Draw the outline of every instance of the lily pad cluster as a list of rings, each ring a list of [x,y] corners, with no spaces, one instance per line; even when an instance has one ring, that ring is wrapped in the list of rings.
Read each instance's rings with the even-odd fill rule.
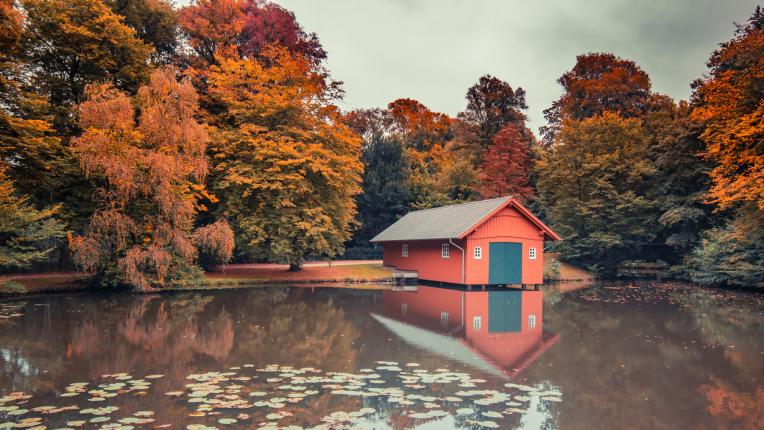
[[[0,322],[23,316],[23,314],[21,311],[27,304],[27,302],[10,302],[6,303],[0,303]]]
[[[295,422],[306,417],[294,415],[311,407],[311,399],[354,398],[358,400],[339,404],[357,405],[357,409],[335,410],[323,416],[314,416],[311,429],[351,429],[365,422],[386,421],[391,414],[405,417],[414,424],[452,416],[460,428],[506,428],[511,426],[507,420],[525,413],[533,400],[555,402],[562,401],[559,390],[507,382],[501,390],[481,387],[488,381],[444,368],[428,370],[415,363],[402,364],[390,361],[378,361],[373,368],[360,369],[357,373],[327,372],[312,367],[298,368],[274,364],[259,368],[249,363],[220,371],[213,371],[188,375],[182,387],[163,393],[175,400],[177,409],[186,415],[185,430],[223,430],[228,427],[270,430],[285,429],[304,429]],[[155,423],[155,412],[150,410],[139,411],[127,416],[120,414],[120,408],[109,404],[110,399],[125,394],[141,395],[151,390],[151,381],[164,377],[158,374],[137,378],[127,373],[103,374],[101,383],[75,382],[65,387],[59,398],[68,401],[79,399],[88,407],[74,405],[26,407],[32,396],[22,393],[13,393],[0,398],[0,430],[24,429],[47,430],[46,415],[64,413],[72,414],[54,422],[65,422],[66,426],[54,430],[96,429],[101,430],[132,430],[144,425],[162,429],[170,424]]]

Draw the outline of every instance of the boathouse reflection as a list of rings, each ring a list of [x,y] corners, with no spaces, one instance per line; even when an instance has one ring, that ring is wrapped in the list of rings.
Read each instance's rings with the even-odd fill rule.
[[[428,286],[419,286],[408,290],[385,291],[382,298],[383,310],[382,315],[374,314],[374,318],[405,341],[432,352],[469,365],[493,375],[507,378],[515,376],[532,363],[558,340],[559,336],[543,332],[543,291],[498,290],[494,291],[469,291]]]

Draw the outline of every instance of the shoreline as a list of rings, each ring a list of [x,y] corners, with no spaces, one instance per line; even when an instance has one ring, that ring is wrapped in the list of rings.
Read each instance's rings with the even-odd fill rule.
[[[383,266],[381,260],[340,260],[336,261],[307,261],[299,272],[289,272],[287,265],[266,263],[244,264],[229,264],[214,272],[207,272],[200,285],[180,286],[171,286],[146,293],[159,293],[167,291],[206,291],[222,289],[254,288],[273,285],[278,286],[312,286],[369,289],[378,289],[389,288],[395,285],[391,271]],[[128,289],[93,288],[87,283],[87,275],[80,272],[46,272],[8,275],[0,275],[0,298],[20,297],[36,294],[49,294],[88,291],[98,292],[119,291],[133,291]],[[544,285],[568,285],[562,289],[573,288],[577,289],[594,282],[594,277],[584,270],[560,263],[560,271],[558,279],[545,281]],[[550,255],[550,263],[555,257]]]

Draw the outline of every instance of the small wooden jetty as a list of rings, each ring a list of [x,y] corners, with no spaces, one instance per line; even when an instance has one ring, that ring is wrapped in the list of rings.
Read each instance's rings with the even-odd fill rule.
[[[396,267],[385,266],[385,268],[391,272],[391,277],[394,285],[399,286],[412,285],[416,285],[418,282],[418,272],[414,270],[409,270],[394,268]]]

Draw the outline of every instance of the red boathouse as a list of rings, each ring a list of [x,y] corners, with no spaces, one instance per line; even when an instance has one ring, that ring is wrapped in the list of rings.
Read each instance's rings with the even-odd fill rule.
[[[504,197],[410,212],[372,239],[371,243],[382,243],[384,265],[403,270],[416,271],[420,280],[467,285],[518,285],[541,284],[543,280],[543,248],[545,240],[560,240],[560,237],[513,197]]]

